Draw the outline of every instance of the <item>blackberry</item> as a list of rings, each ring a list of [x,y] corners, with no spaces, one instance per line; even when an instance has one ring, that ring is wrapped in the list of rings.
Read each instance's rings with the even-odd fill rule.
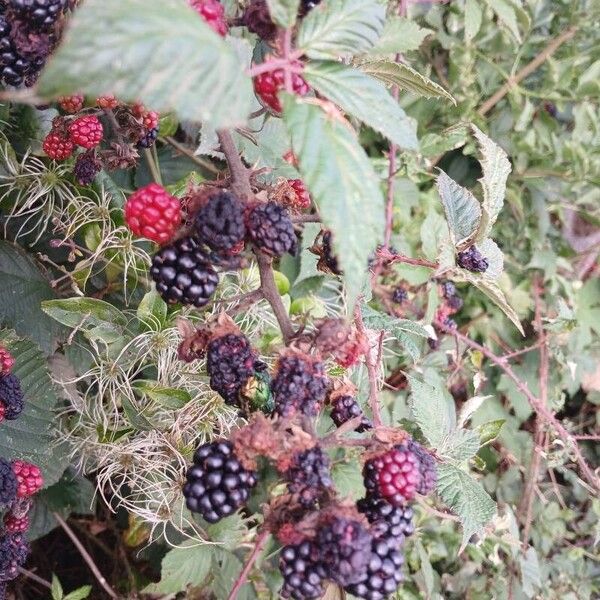
[[[198,242],[192,237],[184,237],[167,246],[160,249],[153,257],[150,273],[156,285],[156,289],[164,300],[169,303],[179,303],[201,307],[207,304],[216,289],[219,282],[219,277],[209,263]]]
[[[448,317],[443,321],[443,325],[447,328],[451,330],[456,330],[458,326],[456,322],[456,321],[449,317]]]
[[[80,185],[85,186],[91,185],[94,181],[102,166],[100,162],[96,156],[94,151],[88,151],[78,156],[73,169],[73,173],[76,180]]]
[[[457,295],[453,296],[452,296],[447,299],[448,306],[455,312],[461,309],[464,303],[461,297]]]
[[[373,541],[368,565],[366,571],[357,583],[345,586],[345,590],[354,596],[368,600],[382,600],[388,597],[398,589],[403,579],[402,567],[404,562],[404,557],[392,538],[382,538]]]
[[[324,593],[323,584],[325,573],[317,561],[319,552],[312,541],[307,540],[298,544],[285,546],[282,550],[280,556],[279,568],[284,580],[280,595],[284,598],[291,598],[295,600],[309,600],[321,598]]]
[[[296,494],[300,503],[307,507],[312,507],[316,502],[333,484],[330,473],[330,459],[319,446],[304,451],[296,454],[289,469],[285,472],[285,478],[288,482],[289,493]]]
[[[221,192],[210,197],[206,205],[199,210],[196,217],[195,226],[198,236],[207,246],[216,251],[229,251],[242,241],[245,235],[244,208],[240,200],[230,192]]]
[[[242,335],[228,334],[212,341],[207,347],[207,370],[210,377],[210,386],[224,398],[227,404],[239,406],[239,397],[241,389],[254,374],[257,357],[246,337]]]
[[[333,251],[333,236],[331,231],[324,231],[322,238],[322,263],[328,271],[335,275],[341,275],[344,273],[339,266],[338,260]]]
[[[370,420],[365,417],[363,412],[355,399],[351,396],[340,396],[334,401],[332,406],[331,417],[337,427],[339,427],[346,422],[356,417],[362,416],[363,417],[360,423],[354,430],[358,432],[363,432],[373,428],[373,426]]]
[[[340,516],[335,516],[319,526],[315,542],[320,552],[320,561],[328,578],[343,587],[352,584],[357,583],[363,579],[367,571],[371,553],[372,537],[366,528],[358,521]]]
[[[275,257],[282,257],[285,253],[296,254],[297,241],[293,224],[286,209],[274,202],[257,205],[251,212],[248,217],[247,227],[250,238],[257,248]]]
[[[17,498],[18,481],[12,467],[11,463],[0,457],[0,508],[9,506],[15,502]]]
[[[271,384],[271,389],[275,406],[275,410],[280,416],[288,417],[298,413],[313,417],[317,415],[327,392],[329,381],[325,373],[325,368],[322,362],[315,360],[308,356],[300,354],[289,354],[280,358],[277,364],[275,376]]]
[[[13,420],[17,419],[23,410],[24,406],[24,397],[18,377],[13,374],[8,374],[0,376],[0,404],[3,404],[5,409],[4,416],[5,420]]]
[[[252,0],[246,9],[243,16],[243,24],[247,27],[250,32],[254,33],[264,40],[269,41],[275,38],[277,31],[277,26],[273,23],[266,0]]]
[[[144,131],[139,140],[137,144],[138,147],[146,149],[151,148],[155,143],[158,137],[159,132],[159,128],[152,128]]]
[[[456,287],[454,283],[450,281],[446,281],[441,284],[442,292],[443,297],[448,300],[453,297],[457,295]]]
[[[236,456],[231,442],[223,440],[201,445],[194,454],[194,465],[189,468],[187,474],[187,482],[183,489],[189,511],[200,513],[207,522],[214,523],[225,517],[230,516],[247,501],[251,489],[256,483],[255,473],[244,468]]]
[[[457,256],[457,262],[459,266],[469,271],[482,273],[488,270],[489,264],[488,260],[484,258],[476,246],[472,246],[463,252],[459,252]]]
[[[436,463],[432,455],[421,445],[413,440],[408,442],[408,447],[418,459],[421,476],[421,480],[417,492],[422,495],[426,495],[430,493],[435,489],[437,482],[437,470]]]
[[[419,457],[411,450],[407,444],[403,443],[395,446],[390,450],[371,459],[366,462],[363,469],[364,484],[369,495],[384,499],[394,506],[403,506],[412,501],[421,485],[421,474]]]
[[[26,21],[32,30],[40,31],[50,29],[67,8],[68,0],[8,0],[7,4],[17,16]]]
[[[24,565],[27,559],[29,552],[29,546],[22,533],[14,534],[6,532],[0,532],[0,582],[10,581],[18,576],[18,568]]]
[[[414,513],[412,507],[395,507],[383,499],[368,496],[357,501],[357,507],[360,512],[365,515],[371,525],[371,533],[375,538],[394,539],[398,545],[403,543],[404,539],[414,533],[414,528],[413,519]]]
[[[299,10],[300,16],[304,16],[314,8],[320,4],[322,0],[300,0],[300,6]]]
[[[393,291],[392,296],[392,302],[399,304],[401,304],[405,302],[408,298],[408,294],[406,290],[402,287],[398,287]]]

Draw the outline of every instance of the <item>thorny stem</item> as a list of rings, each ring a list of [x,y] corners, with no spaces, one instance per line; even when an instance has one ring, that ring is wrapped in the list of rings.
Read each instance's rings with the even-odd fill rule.
[[[382,248],[378,250],[377,254],[379,258],[391,263],[398,262],[415,266],[422,266],[436,270],[439,266],[439,263],[423,259],[412,258],[403,255],[391,252],[388,248]]]
[[[243,163],[237,149],[230,131],[226,129],[221,129],[217,133],[221,148],[226,158],[229,168],[232,181],[231,189],[239,197],[247,201],[253,197],[252,189],[250,183],[249,172]]]
[[[591,486],[591,490],[597,495],[600,490],[600,482],[588,464],[582,453],[575,437],[566,429],[541,400],[532,393],[526,383],[519,378],[505,359],[498,356],[488,348],[472,340],[467,336],[456,330],[450,329],[440,321],[436,321],[434,325],[442,331],[453,336],[469,347],[480,352],[493,363],[503,370],[508,377],[513,381],[518,389],[524,394],[531,406],[541,418],[545,420],[556,432],[565,443],[571,446],[583,477]]]
[[[221,175],[221,171],[210,162],[203,159],[195,155],[192,150],[191,150],[184,145],[179,143],[172,136],[166,136],[161,138],[179,152],[204,169],[216,175]]]
[[[118,599],[117,595],[106,580],[96,565],[94,561],[75,534],[59,513],[53,512],[52,514],[62,528],[71,540],[98,581],[110,598]]]
[[[48,589],[52,589],[51,583],[40,577],[37,574],[22,567],[18,567],[18,572],[25,577],[40,584]]]
[[[291,51],[288,58],[274,58],[266,62],[251,67],[247,72],[248,76],[254,77],[264,73],[271,72],[275,70],[283,68],[292,73],[302,73],[302,67],[289,64],[296,60],[301,56],[301,52],[297,51]]]
[[[508,92],[536,70],[547,60],[551,57],[554,52],[563,44],[573,38],[577,31],[577,27],[572,26],[563,32],[563,33],[549,43],[536,57],[518,72],[515,76],[510,78],[498,91],[485,102],[481,106],[478,111],[479,116],[485,116]]]
[[[292,51],[292,28],[287,28],[283,34],[283,58],[289,62],[284,69],[284,77],[285,89],[287,93],[291,94],[293,93],[291,57]]]
[[[382,423],[378,394],[379,392],[377,372],[377,363],[373,356],[373,349],[369,345],[369,349],[365,357],[365,362],[367,370],[369,382],[369,403],[372,413],[373,421],[375,428],[381,427]],[[358,332],[368,339],[367,332],[364,324],[359,302],[355,309],[355,321]]]
[[[256,540],[252,551],[246,563],[238,576],[228,597],[228,600],[235,600],[237,597],[242,587],[246,582],[248,576],[258,557],[262,551],[265,545],[270,533],[268,529],[264,529],[258,536]]]

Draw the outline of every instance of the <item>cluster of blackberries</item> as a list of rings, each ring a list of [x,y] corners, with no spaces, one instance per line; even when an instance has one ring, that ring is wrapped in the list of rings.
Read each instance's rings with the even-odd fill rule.
[[[457,329],[457,323],[451,316],[460,310],[464,304],[463,300],[459,294],[454,283],[450,281],[443,281],[440,286],[440,290],[442,299],[442,303],[438,308],[435,317],[435,321],[442,324],[446,328],[452,330]],[[435,327],[438,338],[428,338],[428,345],[433,350],[437,350],[440,346],[440,336],[442,332],[440,327]]]
[[[457,254],[457,263],[460,267],[472,272],[482,273],[488,270],[489,264],[488,259],[484,257],[474,244],[466,250]]]
[[[230,441],[223,440],[201,445],[195,452],[193,462],[187,473],[187,482],[183,489],[187,507],[193,512],[199,513],[208,523],[214,523],[223,518],[231,515],[246,503],[252,488],[256,483],[256,476],[254,472],[245,468],[236,455],[233,446]]]
[[[30,551],[23,535],[29,527],[28,515],[31,505],[31,497],[39,491],[44,484],[40,469],[36,465],[20,460],[8,461],[0,456],[0,511],[4,512],[0,529],[0,599],[4,598],[6,583],[17,576],[19,567],[23,566]],[[14,360],[6,348],[0,347],[0,421],[4,419],[16,419],[23,409],[24,401],[18,378],[10,372],[14,364]]]
[[[30,86],[34,84],[49,55],[56,45],[60,36],[60,19],[67,7],[67,0],[4,0],[0,5],[0,80],[5,84],[17,87],[23,85]]]

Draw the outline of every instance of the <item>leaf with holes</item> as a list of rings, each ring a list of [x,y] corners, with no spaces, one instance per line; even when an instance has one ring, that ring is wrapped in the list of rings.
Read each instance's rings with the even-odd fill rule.
[[[402,149],[415,150],[418,146],[415,123],[407,116],[382,83],[360,71],[335,62],[314,62],[308,64],[304,72],[304,79],[321,94],[339,106],[345,111],[388,138]]]
[[[374,45],[382,33],[385,19],[385,7],[376,0],[328,0],[317,10],[313,10],[302,20],[296,42],[298,48],[311,58],[336,58],[341,55],[355,55],[366,51]]]
[[[154,110],[165,112],[173,111],[182,119],[205,122],[222,127],[245,123],[254,101],[250,78],[245,75],[245,68],[234,48],[213,31],[195,11],[179,0],[163,0],[156,2],[141,0],[87,0],[74,14],[61,45],[48,64],[39,81],[38,93],[47,99],[75,93],[97,96],[110,93],[125,101],[141,101]]]
[[[284,119],[291,136],[292,148],[299,162],[299,169],[326,227],[333,231],[334,250],[341,263],[350,309],[368,281],[368,273],[365,267],[370,256],[382,238],[384,226],[384,202],[378,178],[364,150],[360,145],[355,134],[346,121],[328,115],[318,106],[295,97],[285,96]]]
[[[428,98],[441,98],[449,101],[456,105],[456,101],[452,95],[440,85],[431,80],[412,68],[405,64],[381,60],[383,61],[368,62],[362,63],[358,66],[361,70],[380,80],[389,86],[395,85],[402,89],[420,96]]]
[[[441,498],[459,518],[463,527],[463,537],[460,554],[473,534],[481,534],[486,526],[494,517],[496,513],[496,505],[480,483],[475,480],[466,472],[451,464],[439,464],[438,469],[438,476],[437,489]]]

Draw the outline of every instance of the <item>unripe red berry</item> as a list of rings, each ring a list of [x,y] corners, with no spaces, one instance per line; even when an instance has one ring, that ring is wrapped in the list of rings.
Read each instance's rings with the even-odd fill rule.
[[[228,26],[226,21],[224,7],[218,0],[188,0],[189,4],[204,20],[216,33],[224,37],[228,31]]]
[[[150,130],[157,129],[159,125],[159,113],[152,111],[146,111],[142,116],[143,125],[145,129]]]
[[[78,118],[72,122],[69,128],[70,137],[73,143],[84,148],[89,149],[93,148],[100,144],[103,138],[103,128],[101,123],[97,117],[93,115]]]
[[[96,104],[98,107],[106,110],[111,109],[116,109],[119,103],[117,99],[116,99],[114,95],[110,94],[111,95],[105,95],[101,96],[96,99]]]
[[[4,526],[6,531],[11,534],[22,533],[28,530],[29,526],[29,519],[28,515],[18,516],[11,513],[7,513],[4,518]]]
[[[74,95],[61,97],[59,100],[59,104],[62,109],[66,112],[70,114],[74,114],[78,112],[83,108],[85,99],[83,95],[77,94]]]
[[[285,74],[283,69],[276,69],[272,71],[260,74],[254,78],[254,89],[260,101],[267,107],[271,109],[276,113],[282,113],[282,106],[278,96],[279,92],[285,88]],[[301,97],[309,93],[310,88],[306,81],[297,73],[291,73],[291,80],[293,92]],[[297,62],[296,65],[301,66],[301,62]]]
[[[74,144],[70,139],[63,136],[56,132],[50,132],[43,141],[43,149],[47,156],[55,160],[62,161],[70,157],[73,153],[75,148]]]
[[[125,219],[132,232],[136,235],[144,237],[161,244],[168,242],[174,235],[180,225],[182,217],[180,201],[171,195],[158,184],[154,183],[137,190],[127,201],[125,207]]]
[[[14,365],[14,359],[7,349],[1,346],[0,347],[0,375],[9,373],[12,369]]]
[[[13,471],[17,477],[18,485],[17,496],[20,498],[26,498],[32,496],[42,488],[44,481],[39,467],[33,464],[19,460],[15,460],[12,465]]]
[[[311,198],[309,193],[302,180],[300,179],[287,180],[289,184],[295,192],[295,196],[294,207],[297,210],[305,210],[311,206]]]

